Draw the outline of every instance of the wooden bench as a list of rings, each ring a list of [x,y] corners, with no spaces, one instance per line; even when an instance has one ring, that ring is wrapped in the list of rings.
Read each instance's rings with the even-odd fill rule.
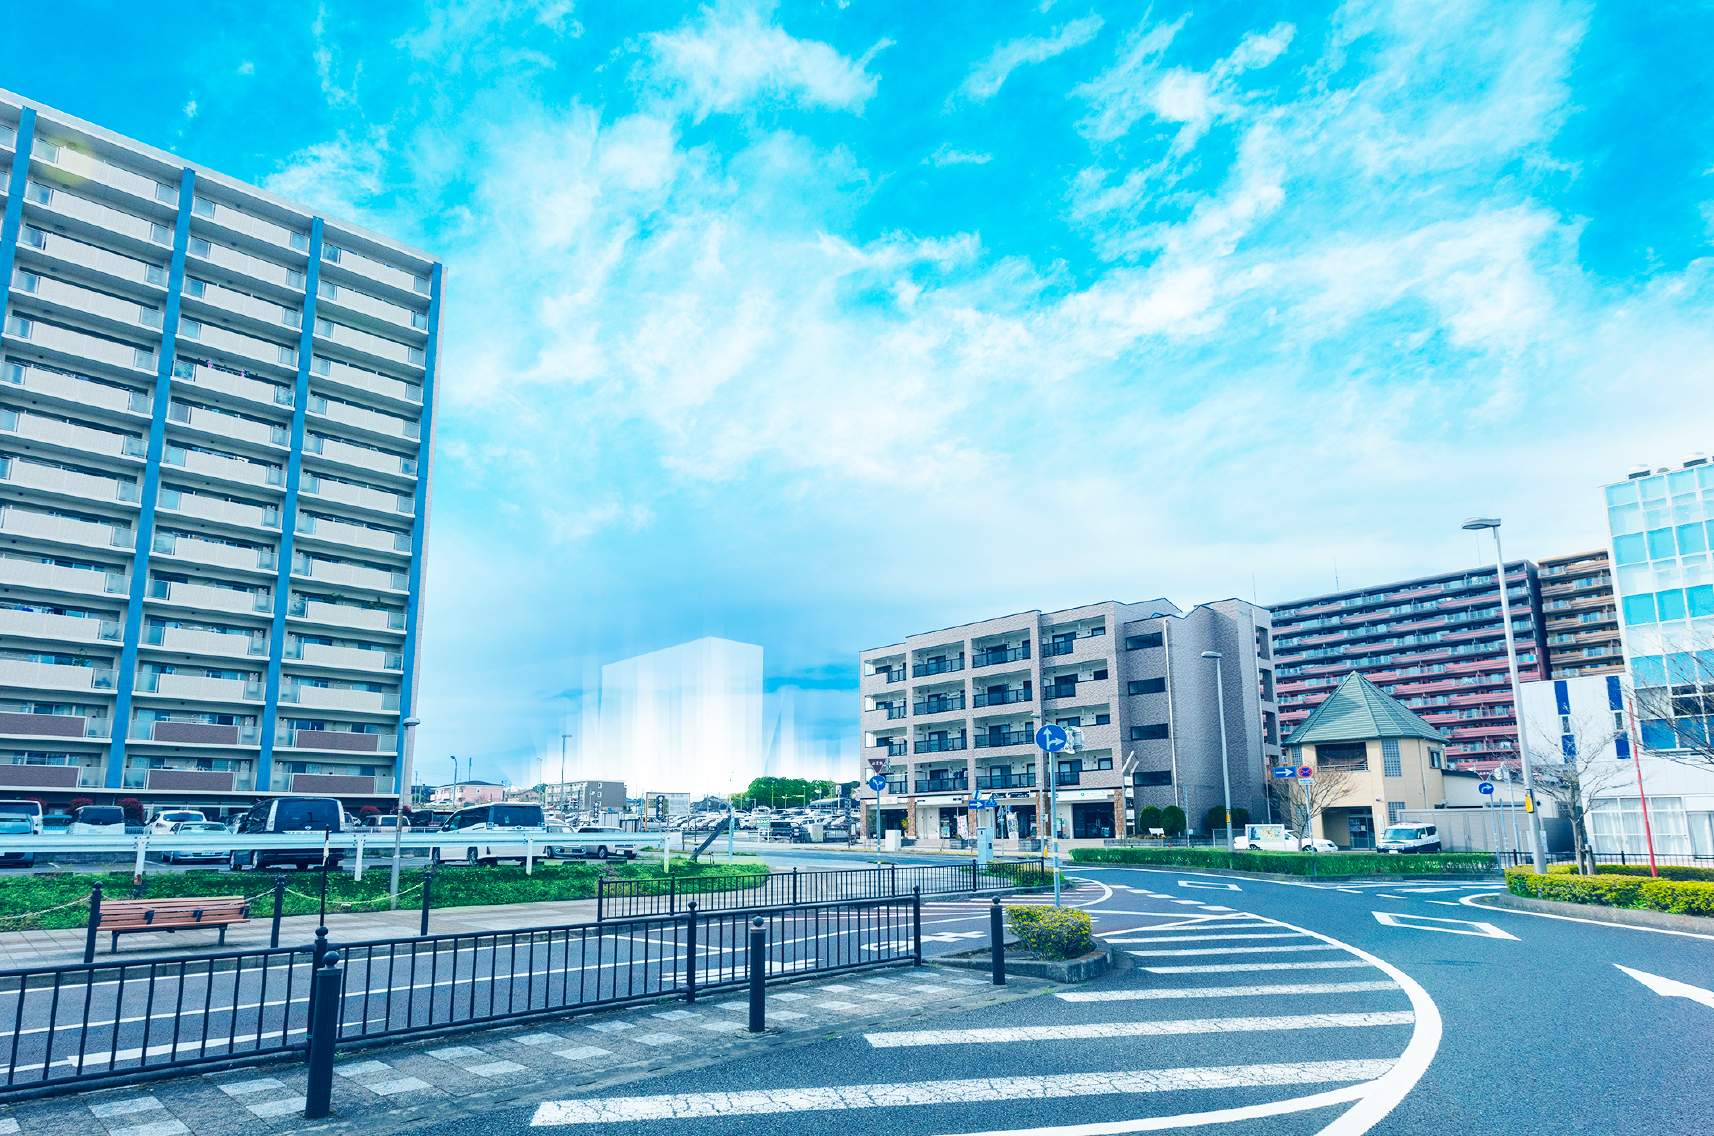
[[[110,932],[113,938],[110,953],[116,953],[119,934],[219,927],[219,945],[224,945],[228,925],[249,922],[249,903],[243,896],[222,896],[124,900],[105,900],[101,902],[97,930]]]

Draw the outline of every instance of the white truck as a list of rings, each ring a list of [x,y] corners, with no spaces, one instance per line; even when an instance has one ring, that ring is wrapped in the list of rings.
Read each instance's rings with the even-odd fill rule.
[[[1423,824],[1390,825],[1376,844],[1377,852],[1394,853],[1415,853],[1440,851],[1442,846],[1436,826]]]
[[[1233,836],[1233,851],[1306,851],[1329,852],[1336,851],[1337,847],[1333,842],[1311,838],[1301,839],[1283,825],[1249,824],[1243,833]]]

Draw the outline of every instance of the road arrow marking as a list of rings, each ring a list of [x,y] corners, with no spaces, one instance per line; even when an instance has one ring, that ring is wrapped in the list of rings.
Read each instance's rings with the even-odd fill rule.
[[[1663,997],[1682,997],[1714,1009],[1714,991],[1696,987],[1682,982],[1631,969],[1618,964],[1613,964],[1619,969]]]
[[[1379,923],[1389,926],[1518,941],[1516,937],[1486,922],[1444,919],[1412,915],[1401,915],[1376,911],[1372,913]],[[1452,924],[1456,926],[1443,926],[1435,924]]]
[[[1186,888],[1214,890],[1221,890],[1242,891],[1240,887],[1234,884],[1224,883],[1204,883],[1179,880],[1178,886]]]

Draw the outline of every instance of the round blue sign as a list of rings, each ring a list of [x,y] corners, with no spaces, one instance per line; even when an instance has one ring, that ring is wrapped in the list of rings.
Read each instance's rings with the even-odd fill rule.
[[[870,778],[867,783],[870,789],[878,793],[884,790],[887,784],[886,777],[877,775]]]
[[[1479,785],[1479,792],[1483,794],[1491,794],[1495,792],[1494,786],[1488,782],[1484,782]]]
[[[1052,753],[1066,749],[1069,743],[1069,736],[1065,728],[1055,724],[1045,724],[1038,729],[1035,735],[1036,746],[1045,752]]]

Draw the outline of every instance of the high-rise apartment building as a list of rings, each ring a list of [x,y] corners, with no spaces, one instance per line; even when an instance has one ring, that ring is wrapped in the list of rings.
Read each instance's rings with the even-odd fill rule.
[[[385,805],[400,776],[399,733],[415,702],[442,271],[436,258],[7,92],[0,92],[0,184],[6,189],[0,269],[8,283],[0,373],[0,793],[37,795],[51,804],[130,797],[228,812],[263,794],[316,793]]]
[[[1044,722],[1078,726],[1086,738],[1083,752],[1057,754],[1050,763],[1058,786],[1059,832],[1068,839],[1097,839],[1126,835],[1128,809],[1178,804],[1195,824],[1224,797],[1216,667],[1203,651],[1220,652],[1232,804],[1263,816],[1265,771],[1280,755],[1267,610],[1233,599],[1183,612],[1166,600],[1130,604],[1107,602],[1050,613],[1033,611],[907,637],[903,642],[860,652],[863,779],[870,777],[868,759],[886,759],[887,787],[878,795],[860,787],[859,803],[887,829],[902,829],[922,846],[971,837],[972,796],[994,800],[997,839],[1005,843],[1047,836],[1048,770],[1034,742],[1034,730]]]
[[[1549,675],[1554,680],[1619,673],[1625,669],[1608,550],[1601,549],[1582,553],[1539,560],[1537,575],[1541,596]]]
[[[1271,606],[1282,727],[1288,735],[1352,671],[1360,673],[1448,736],[1446,759],[1471,769],[1512,756],[1518,741],[1495,570],[1486,567],[1323,595]],[[1517,646],[1520,682],[1541,677],[1545,648],[1536,566],[1524,560],[1506,565],[1507,594]]]

